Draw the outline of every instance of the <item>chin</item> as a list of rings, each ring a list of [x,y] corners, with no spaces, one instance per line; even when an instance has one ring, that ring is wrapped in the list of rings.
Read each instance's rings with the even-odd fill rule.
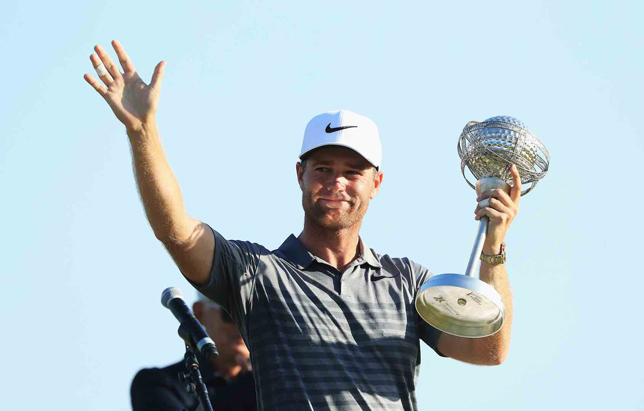
[[[316,220],[318,226],[326,229],[333,230],[338,230],[350,227],[352,225],[342,221],[330,221],[322,219],[318,219],[320,220]]]
[[[350,216],[344,213],[340,213],[336,211],[332,211],[319,209],[313,209],[309,215],[311,216],[311,220],[315,222],[319,226],[324,228],[333,229],[338,229],[345,228],[351,225],[351,220]]]
[[[320,226],[329,229],[337,230],[349,228],[359,223],[361,219],[358,216],[345,214],[333,216],[328,214],[326,214],[314,219],[318,224]]]

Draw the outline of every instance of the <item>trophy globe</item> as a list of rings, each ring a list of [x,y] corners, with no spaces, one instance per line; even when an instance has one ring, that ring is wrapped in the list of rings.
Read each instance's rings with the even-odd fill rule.
[[[467,183],[479,193],[493,189],[502,189],[509,193],[512,180],[510,169],[513,164],[517,166],[523,187],[527,186],[520,195],[525,195],[535,187],[539,180],[545,176],[549,165],[549,154],[542,142],[520,121],[512,117],[504,116],[496,116],[481,122],[474,121],[468,122],[458,140],[458,153],[461,160],[461,170]],[[461,337],[477,338],[489,336],[501,329],[505,318],[505,307],[499,293],[490,285],[478,278],[479,259],[484,245],[489,218],[485,217],[480,220],[479,228],[465,274],[444,274],[433,276],[421,288],[416,299],[416,308],[419,314],[427,323],[444,332]],[[476,180],[475,184],[471,183],[466,174],[466,168]],[[489,199],[480,202],[483,207],[489,205]]]

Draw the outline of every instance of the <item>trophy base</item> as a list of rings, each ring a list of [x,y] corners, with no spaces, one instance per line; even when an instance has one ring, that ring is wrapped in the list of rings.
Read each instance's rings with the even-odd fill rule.
[[[505,309],[500,294],[490,285],[476,278],[460,274],[441,274],[433,277],[423,285],[416,299],[416,308],[421,318],[434,327],[446,333],[460,337],[475,338],[485,337],[494,334],[502,327],[505,316]]]

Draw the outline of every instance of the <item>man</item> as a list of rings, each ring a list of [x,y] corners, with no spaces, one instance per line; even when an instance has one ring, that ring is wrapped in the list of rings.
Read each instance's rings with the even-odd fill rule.
[[[207,387],[214,410],[233,410],[252,411],[256,409],[255,388],[250,365],[249,352],[237,328],[228,314],[219,306],[200,294],[199,299],[193,305],[194,314],[214,341],[218,349],[219,357],[213,365],[197,354],[202,378]],[[197,394],[186,392],[185,383],[179,382],[178,373],[187,373],[184,361],[166,367],[139,370],[132,383],[131,389],[132,411],[163,411],[196,410],[199,405]]]
[[[139,78],[125,51],[118,42],[112,42],[124,72],[120,71],[100,46],[90,58],[103,83],[86,74],[85,78],[108,103],[119,120],[124,123],[131,143],[137,182],[148,218],[157,238],[163,243],[186,278],[207,296],[226,308],[238,325],[250,350],[257,390],[258,406],[262,410],[295,409],[417,409],[415,390],[420,362],[420,338],[441,355],[476,364],[501,364],[509,349],[512,314],[512,298],[504,266],[482,262],[480,276],[500,293],[506,306],[506,323],[496,335],[479,339],[468,339],[442,334],[421,320],[415,310],[414,300],[420,287],[432,275],[427,269],[410,260],[380,255],[368,248],[359,236],[359,231],[370,201],[376,197],[383,180],[379,135],[375,124],[365,117],[346,111],[327,113],[315,117],[306,128],[300,159],[296,171],[305,215],[304,228],[298,237],[290,236],[277,250],[271,251],[259,245],[242,241],[229,241],[205,224],[189,216],[185,211],[179,188],[162,150],[156,127],[155,115],[165,62],[158,63],[149,86]],[[521,186],[518,172],[513,168],[514,185],[509,195],[499,190],[480,193],[479,199],[490,198],[489,206],[475,208],[476,220],[487,216],[490,221],[483,252],[487,255],[499,255],[506,231],[517,212]]]

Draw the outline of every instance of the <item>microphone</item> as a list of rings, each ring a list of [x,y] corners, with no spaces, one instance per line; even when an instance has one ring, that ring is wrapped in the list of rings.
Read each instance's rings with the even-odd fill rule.
[[[204,327],[199,322],[185,302],[181,290],[175,287],[169,287],[163,291],[161,298],[162,305],[170,310],[181,325],[179,332],[182,338],[186,339],[181,331],[184,331],[189,339],[189,343],[199,351],[203,357],[212,363],[219,355],[215,343],[208,335]]]

